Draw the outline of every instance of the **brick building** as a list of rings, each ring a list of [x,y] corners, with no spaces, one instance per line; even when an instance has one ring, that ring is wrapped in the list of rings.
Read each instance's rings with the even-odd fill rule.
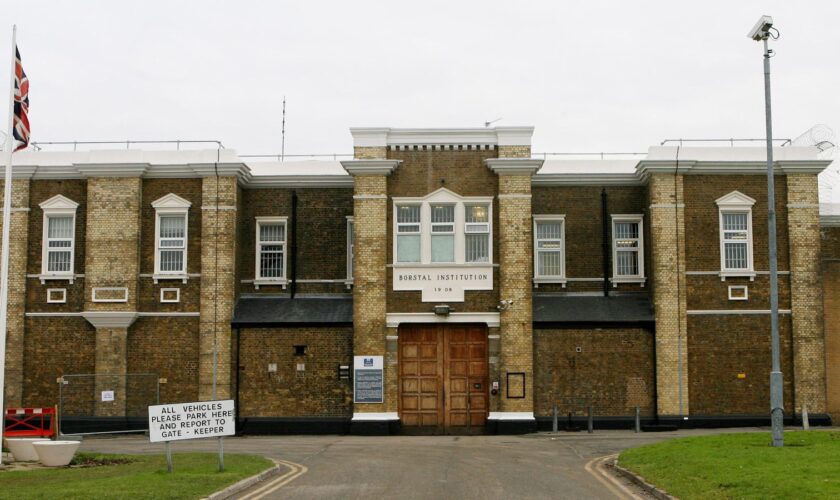
[[[553,409],[580,420],[590,405],[602,425],[627,425],[638,406],[646,420],[685,425],[725,425],[768,421],[770,352],[765,160],[763,148],[657,146],[635,160],[545,160],[531,155],[531,126],[475,129],[352,129],[355,158],[343,161],[248,162],[231,150],[152,151],[26,152],[15,155],[6,382],[6,406],[57,405],[60,376],[100,373],[76,419],[99,425],[143,413],[126,374],[149,373],[160,379],[160,402],[235,398],[241,425],[253,432],[521,432],[549,425]],[[804,404],[817,422],[840,416],[840,215],[819,212],[817,176],[828,164],[811,148],[787,146],[775,150],[782,352],[786,416],[796,418]],[[99,399],[102,391],[113,391],[113,402]]]

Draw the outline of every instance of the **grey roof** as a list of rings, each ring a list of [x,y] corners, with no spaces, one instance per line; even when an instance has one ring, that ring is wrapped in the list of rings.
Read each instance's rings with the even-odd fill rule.
[[[248,296],[240,297],[236,304],[232,321],[232,326],[287,324],[352,324],[352,296],[309,297],[297,297],[293,299],[286,297],[260,297]]]
[[[565,323],[654,322],[654,317],[650,299],[646,293],[611,296],[571,296],[533,295],[533,323]]]

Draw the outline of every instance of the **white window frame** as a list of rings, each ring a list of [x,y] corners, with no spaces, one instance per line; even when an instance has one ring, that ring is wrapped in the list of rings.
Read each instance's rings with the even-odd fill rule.
[[[57,195],[39,204],[43,212],[42,249],[42,267],[40,276],[42,283],[46,279],[66,279],[72,283],[74,278],[75,266],[76,219],[76,214],[79,204],[61,195]],[[63,247],[61,251],[70,251],[70,265],[68,271],[58,272],[48,270],[48,258],[49,250],[48,241],[49,217],[66,217],[68,216],[72,217],[72,233],[71,244],[69,248]]]
[[[191,206],[191,202],[171,193],[153,202],[152,205],[155,210],[155,233],[154,240],[155,244],[154,253],[154,273],[153,277],[156,284],[160,279],[181,279],[184,283],[187,280],[189,240],[189,209]],[[160,221],[162,216],[172,216],[177,215],[183,216],[184,220],[184,228],[183,269],[179,271],[161,271],[160,253],[161,249],[160,242]],[[174,250],[171,248],[164,248],[167,250]]]
[[[532,236],[533,244],[533,268],[534,276],[533,281],[535,285],[542,283],[557,283],[561,284],[565,287],[567,280],[566,274],[567,270],[565,257],[566,243],[565,229],[566,231],[565,214],[543,214],[533,216]],[[553,276],[543,276],[539,274],[539,267],[537,231],[537,226],[539,222],[561,222],[561,245],[560,249],[561,259],[561,275]]]
[[[612,251],[612,276],[611,280],[614,288],[620,283],[637,283],[643,286],[646,282],[644,263],[644,226],[642,214],[616,214],[611,216],[612,220],[611,227]],[[628,223],[638,223],[639,233],[637,250],[619,250],[616,244],[616,223]],[[618,261],[617,256],[619,251],[636,251],[638,255],[638,273],[635,275],[624,275],[620,276],[617,274],[618,268]]]
[[[346,244],[346,270],[347,270],[345,283],[348,287],[353,284],[354,278],[353,273],[354,245],[354,237],[355,235],[354,216],[346,216],[346,235],[347,239]]]
[[[470,264],[486,264],[491,262],[492,246],[493,245],[491,228],[492,226],[492,204],[478,203],[470,203],[468,202],[463,204],[464,216],[463,230],[465,243],[464,258],[466,263],[466,236],[472,234],[482,234],[487,235],[488,245],[488,262],[467,262]],[[487,222],[466,222],[467,209],[473,207],[481,207],[479,206],[487,207]]]
[[[478,267],[492,266],[494,261],[493,248],[493,197],[463,197],[445,188],[440,188],[424,197],[396,197],[392,199],[393,216],[392,227],[393,234],[392,243],[392,266],[397,267],[449,267],[453,266]],[[454,205],[454,262],[431,262],[431,238],[432,234],[431,211],[431,205]],[[420,205],[420,262],[398,262],[397,257],[397,237],[398,233],[397,212],[398,206]],[[487,262],[466,262],[465,235],[465,206],[475,206],[477,205],[486,206],[488,211],[488,235],[489,245]]]
[[[748,277],[753,281],[756,274],[754,268],[752,210],[756,200],[738,191],[734,191],[716,200],[718,206],[719,218],[719,240],[720,262],[720,276],[722,281],[729,277]],[[747,222],[747,236],[746,240],[747,248],[747,267],[742,269],[732,269],[726,267],[725,250],[724,214],[745,214]]]
[[[453,259],[450,261],[436,261],[431,263],[435,265],[443,264],[444,265],[456,263],[458,258],[457,254],[458,250],[455,243],[459,229],[456,223],[457,217],[456,213],[459,209],[463,212],[463,204],[460,208],[457,203],[446,202],[428,203],[429,218],[428,216],[430,233],[429,239],[430,251],[430,260],[432,254],[433,236],[453,236]],[[432,221],[432,205],[448,207],[449,206],[453,207],[452,214],[452,222],[436,222]],[[435,231],[436,227],[447,227],[452,226],[452,231]],[[465,254],[461,259],[466,263]],[[421,221],[422,219],[422,207],[421,209]],[[421,236],[421,245],[422,243],[422,234]],[[422,232],[422,224],[421,226],[421,234]]]
[[[423,253],[424,211],[422,204],[416,201],[406,202],[395,202],[393,208],[394,231],[393,252],[393,259],[395,264],[410,265],[420,265],[423,261]],[[404,262],[398,261],[398,246],[397,241],[399,235],[414,235],[416,234],[420,236],[420,253],[421,255],[420,262]],[[420,220],[417,222],[398,222],[398,209],[402,206],[420,206]],[[419,232],[399,232],[401,226],[415,226],[419,226]]]
[[[288,217],[284,216],[278,216],[264,217],[255,217],[255,278],[254,283],[257,290],[260,285],[279,285],[285,288],[288,283],[288,270],[287,266],[289,249],[288,241],[289,237]],[[260,258],[261,254],[260,229],[263,224],[281,224],[284,226],[283,255],[283,277],[262,277],[261,273]]]

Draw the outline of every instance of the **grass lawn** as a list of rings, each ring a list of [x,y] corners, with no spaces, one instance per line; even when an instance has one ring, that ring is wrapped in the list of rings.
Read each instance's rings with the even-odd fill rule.
[[[774,448],[769,445],[771,438],[770,432],[717,435],[676,439],[623,451],[618,459],[620,465],[635,472],[670,494],[683,499],[762,498],[840,498],[840,432],[813,431],[801,432],[785,432],[785,448]]]
[[[47,469],[27,471],[0,471],[0,499],[58,498],[65,499],[116,498],[193,499],[200,498],[273,466],[272,462],[262,457],[247,455],[225,454],[225,472],[219,474],[217,455],[208,453],[179,453],[173,455],[174,472],[170,475],[166,470],[166,460],[164,455],[104,455],[80,453],[76,456],[86,462],[92,459],[129,459],[129,463],[91,467]]]

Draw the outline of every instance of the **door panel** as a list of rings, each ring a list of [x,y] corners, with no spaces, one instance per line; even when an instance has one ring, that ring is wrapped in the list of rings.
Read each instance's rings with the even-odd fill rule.
[[[488,413],[488,400],[487,331],[485,325],[409,325],[401,328],[399,337],[400,413],[402,424],[407,431],[417,430],[440,433],[482,433]]]

